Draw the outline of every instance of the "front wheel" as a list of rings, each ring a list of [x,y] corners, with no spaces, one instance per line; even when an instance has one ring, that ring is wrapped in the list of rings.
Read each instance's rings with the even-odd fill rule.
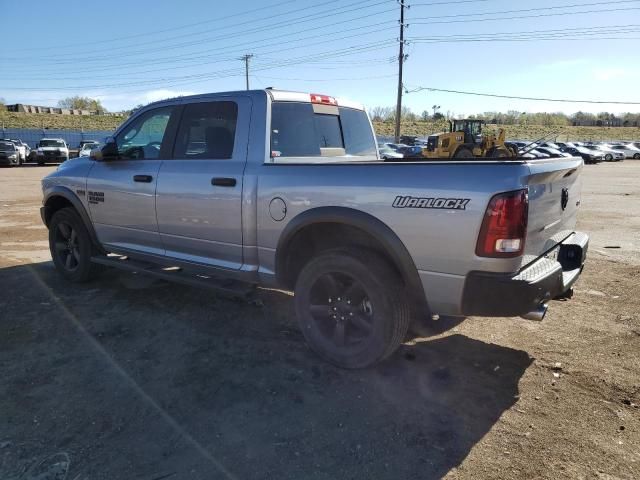
[[[347,248],[327,251],[314,258],[305,265],[298,277],[295,288],[295,310],[302,331],[309,346],[322,357],[335,365],[345,368],[363,368],[379,362],[394,352],[407,335],[411,317],[410,310],[400,277],[378,254]]]
[[[611,161],[613,158],[614,157],[610,154],[606,154],[605,156],[605,160],[607,161]]]
[[[54,214],[49,225],[49,243],[51,255],[56,269],[68,280],[74,282],[84,282],[90,279],[100,270],[100,266],[91,262],[91,257],[95,249],[86,227],[77,212],[72,208],[63,208]]]
[[[455,153],[454,158],[461,158],[465,159],[470,158],[474,158],[473,152],[470,149],[466,148],[461,148]]]
[[[640,159],[640,153],[635,153],[633,156],[634,159]]]

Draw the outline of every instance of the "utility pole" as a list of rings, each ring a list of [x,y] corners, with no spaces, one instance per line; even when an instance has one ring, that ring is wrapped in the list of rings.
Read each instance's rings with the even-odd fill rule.
[[[246,90],[249,90],[249,60],[255,55],[251,54],[246,54],[240,59],[244,60],[245,64],[245,74],[246,86]]]
[[[399,64],[398,85],[396,111],[395,126],[395,142],[398,143],[400,138],[400,126],[402,107],[403,79],[402,81],[403,73],[403,65],[405,58],[403,49],[404,45],[404,26],[405,28],[404,20],[405,0],[398,0],[400,5],[400,25],[399,48],[399,54],[398,58]]]

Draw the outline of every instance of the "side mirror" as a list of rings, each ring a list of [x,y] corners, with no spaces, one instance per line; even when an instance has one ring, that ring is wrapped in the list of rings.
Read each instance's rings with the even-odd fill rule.
[[[107,161],[114,160],[118,158],[119,154],[115,138],[113,137],[108,137],[105,139],[105,143],[100,149],[92,149],[90,153],[90,158],[97,161]]]

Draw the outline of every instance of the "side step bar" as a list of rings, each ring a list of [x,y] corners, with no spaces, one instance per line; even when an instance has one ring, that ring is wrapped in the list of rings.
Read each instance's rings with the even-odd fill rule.
[[[131,259],[129,257],[116,255],[99,255],[91,258],[92,262],[103,265],[155,277],[164,280],[201,288],[211,289],[231,297],[246,300],[251,300],[256,290],[255,285],[242,282],[235,280],[190,272],[178,267],[166,267]]]

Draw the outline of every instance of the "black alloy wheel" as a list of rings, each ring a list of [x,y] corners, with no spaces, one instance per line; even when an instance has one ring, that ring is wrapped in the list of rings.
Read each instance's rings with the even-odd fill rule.
[[[401,278],[385,259],[375,252],[350,247],[325,251],[312,258],[302,269],[296,281],[294,302],[296,314],[302,331],[311,349],[328,361],[343,368],[363,368],[374,364],[391,355],[405,338],[411,318],[411,310]]]
[[[318,330],[331,347],[349,349],[365,342],[372,333],[373,329],[373,307],[368,293],[362,283],[344,273],[332,272],[318,277],[311,290],[309,312],[315,322]]]
[[[54,245],[56,254],[67,272],[75,272],[79,266],[80,262],[80,251],[78,241],[78,236],[72,225],[64,221],[62,221],[57,223],[55,231],[53,232],[54,238]]]
[[[97,273],[104,269],[104,266],[91,262],[91,256],[99,254],[98,248],[92,241],[88,231],[82,219],[74,208],[66,207],[55,212],[48,224],[49,230],[49,247],[54,264],[59,273],[68,280],[74,282],[83,282],[89,280]]]

